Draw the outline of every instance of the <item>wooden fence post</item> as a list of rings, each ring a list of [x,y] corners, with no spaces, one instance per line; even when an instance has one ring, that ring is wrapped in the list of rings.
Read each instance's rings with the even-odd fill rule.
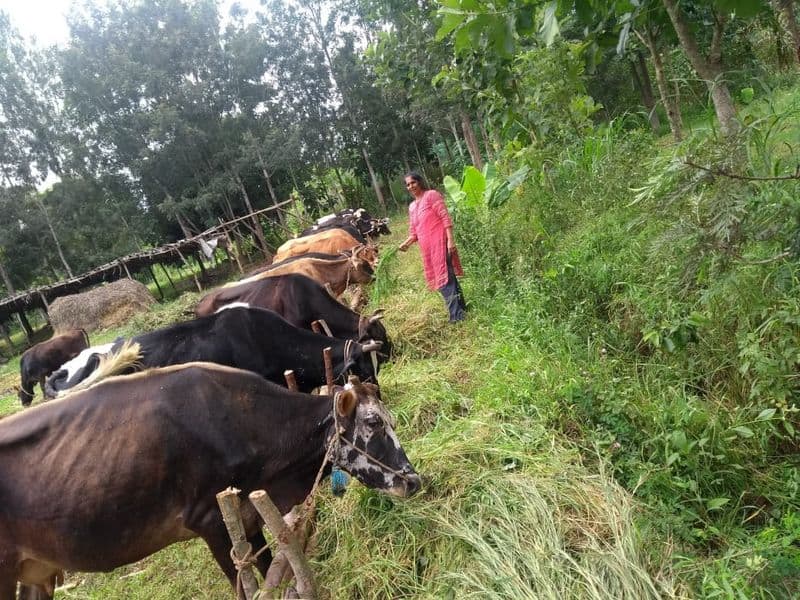
[[[249,494],[249,498],[275,539],[280,549],[287,557],[294,573],[297,584],[297,591],[300,598],[315,600],[318,597],[314,577],[304,553],[302,545],[288,528],[279,511],[264,490],[257,490]]]
[[[238,563],[244,559],[249,558],[252,548],[246,538],[239,509],[240,501],[238,496],[239,490],[230,487],[216,495],[217,501],[222,513],[223,519],[232,543],[233,557],[238,570],[237,585],[241,582],[241,588],[246,600],[252,600],[258,591],[258,583],[251,565],[240,566]]]

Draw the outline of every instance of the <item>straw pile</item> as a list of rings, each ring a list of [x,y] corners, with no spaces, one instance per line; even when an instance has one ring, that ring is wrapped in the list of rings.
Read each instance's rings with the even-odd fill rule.
[[[82,293],[60,297],[53,301],[49,308],[49,316],[55,331],[60,332],[67,329],[80,328],[90,331],[112,327],[123,323],[136,314],[147,310],[155,301],[147,287],[136,281],[126,278],[109,283]]]

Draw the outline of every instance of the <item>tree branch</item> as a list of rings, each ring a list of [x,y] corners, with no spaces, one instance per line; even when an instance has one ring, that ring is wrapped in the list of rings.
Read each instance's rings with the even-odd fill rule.
[[[748,181],[770,181],[793,180],[800,180],[800,165],[797,166],[794,174],[781,176],[751,176],[736,174],[720,168],[710,168],[699,165],[688,160],[683,160],[684,164],[691,167],[705,171],[714,175],[727,177],[732,179]]]

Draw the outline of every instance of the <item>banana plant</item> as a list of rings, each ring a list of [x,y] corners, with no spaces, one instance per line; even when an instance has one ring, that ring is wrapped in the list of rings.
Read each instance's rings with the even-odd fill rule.
[[[481,172],[472,165],[465,167],[462,179],[460,183],[450,176],[445,176],[444,185],[447,197],[451,204],[460,208],[475,210],[480,208],[495,209],[505,204],[513,190],[517,188],[525,179],[530,171],[529,167],[525,165],[507,177],[498,174],[494,164],[486,164]]]

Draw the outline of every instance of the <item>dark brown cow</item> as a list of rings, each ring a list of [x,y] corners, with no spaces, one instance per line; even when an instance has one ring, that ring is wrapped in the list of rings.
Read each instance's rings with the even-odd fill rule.
[[[294,326],[311,330],[313,321],[323,319],[334,337],[365,342],[370,339],[382,342],[381,353],[388,357],[391,348],[386,330],[381,322],[382,310],[369,317],[363,316],[347,307],[333,297],[317,282],[301,274],[285,274],[266,278],[228,288],[224,288],[213,291],[201,299],[195,310],[195,316],[200,317],[212,314],[224,306],[235,303],[243,303],[249,306],[269,309],[277,313]]]
[[[37,406],[0,421],[0,600],[14,600],[17,581],[49,597],[62,570],[93,572],[110,570],[141,559],[177,541],[202,537],[227,577],[234,583],[237,572],[230,557],[230,542],[214,495],[232,485],[242,491],[245,532],[256,553],[265,545],[258,517],[246,497],[252,491],[264,488],[284,515],[308,495],[329,446],[333,463],[369,487],[400,497],[412,496],[421,484],[394,432],[391,417],[381,403],[376,386],[352,381],[334,397],[301,394],[279,387],[253,373],[207,363],[192,363],[109,379],[63,400]],[[263,575],[272,559],[267,550],[257,560]]]
[[[362,247],[363,251],[356,251],[349,257],[343,257],[333,260],[300,257],[294,260],[287,261],[281,266],[263,271],[244,279],[226,284],[222,287],[225,289],[259,280],[264,278],[292,273],[301,274],[311,278],[322,285],[328,285],[333,293],[338,296],[343,293],[348,285],[354,283],[369,283],[374,278],[374,272],[369,260],[362,255],[366,248]]]
[[[332,254],[351,249],[361,245],[354,237],[342,229],[331,229],[312,235],[289,240],[278,248],[272,262],[278,262],[286,258],[312,252],[320,252]],[[366,246],[374,256],[373,263],[377,258],[377,254],[373,246]]]
[[[21,385],[18,392],[19,399],[24,407],[30,405],[33,399],[35,386],[38,382],[44,395],[45,377],[76,356],[83,350],[89,347],[89,337],[83,329],[74,329],[53,337],[30,348],[21,356],[20,363]]]

